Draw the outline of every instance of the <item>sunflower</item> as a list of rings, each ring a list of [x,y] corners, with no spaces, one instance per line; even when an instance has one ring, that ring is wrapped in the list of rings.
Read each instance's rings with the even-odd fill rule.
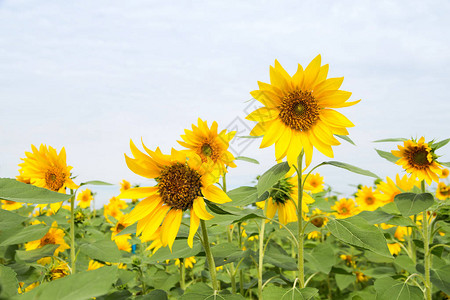
[[[270,84],[258,82],[259,90],[251,91],[252,96],[265,106],[258,109],[249,114],[246,119],[259,122],[251,132],[252,136],[265,135],[261,143],[261,148],[267,147],[275,143],[275,154],[277,161],[286,157],[290,165],[294,165],[303,148],[306,156],[306,166],[310,164],[314,147],[327,156],[333,158],[333,151],[331,147],[340,144],[333,135],[348,135],[347,127],[355,126],[346,117],[333,109],[354,105],[360,101],[347,102],[352,93],[339,90],[344,78],[327,78],[328,65],[321,66],[321,56],[317,55],[305,69],[299,64],[296,73],[291,77],[275,59],[275,67],[270,67]]]
[[[304,189],[309,191],[312,193],[318,193],[324,190],[324,178],[318,173],[314,173],[316,174],[311,174],[308,176],[304,186]]]
[[[387,177],[385,182],[383,181],[377,184],[377,188],[381,193],[378,197],[379,200],[385,203],[393,202],[396,195],[405,192],[412,190],[414,186],[419,187],[420,184],[415,177],[408,177],[406,173],[400,180],[400,177],[397,173],[395,183],[391,178]]]
[[[262,201],[257,202],[257,206],[264,210],[264,205],[267,205],[266,214],[267,218],[273,219],[278,210],[278,218],[280,223],[285,225],[289,223],[297,221],[297,212],[296,205],[298,202],[298,176],[288,177],[289,172],[285,177],[280,179],[272,188],[269,193],[269,198],[265,200],[266,204]],[[314,203],[314,199],[307,193],[303,191],[302,212],[306,214],[309,210],[307,203],[308,204]]]
[[[444,179],[448,177],[450,172],[449,169],[445,168],[443,168],[441,172],[440,178]]]
[[[8,210],[16,210],[22,207],[23,206],[22,203],[13,201],[5,200],[0,199],[1,207],[1,209]]]
[[[70,177],[72,167],[66,165],[66,153],[64,147],[61,150],[59,155],[53,147],[41,144],[39,150],[32,144],[32,152],[25,152],[26,158],[22,158],[23,163],[19,164],[20,168],[19,171],[20,175],[15,178],[20,181],[44,188],[61,193],[65,193],[65,188],[77,189],[78,185],[75,184]]]
[[[132,248],[131,245],[128,240],[131,239],[131,235],[127,234],[125,235],[115,236],[113,240],[120,251],[121,250],[128,252],[131,252]]]
[[[447,185],[443,182],[439,182],[437,187],[436,194],[436,198],[438,198],[440,200],[445,200],[450,198],[450,186]]]
[[[235,159],[232,153],[228,151],[229,143],[236,133],[235,131],[229,132],[223,130],[218,134],[218,124],[214,121],[209,129],[206,121],[202,121],[199,117],[198,122],[198,127],[192,124],[192,131],[185,129],[185,135],[180,136],[184,141],[177,141],[181,146],[185,147],[198,154],[204,163],[211,158],[214,164],[218,167],[221,173],[226,172],[226,167],[228,166],[233,168],[236,167],[234,160]]]
[[[161,224],[160,238],[163,247],[167,246],[171,249],[180,226],[183,214],[189,210],[190,214],[190,229],[188,239],[188,244],[192,249],[193,243],[193,238],[199,226],[200,220],[209,220],[214,217],[206,210],[204,198],[216,203],[223,203],[231,201],[224,191],[214,185],[219,178],[218,174],[211,161],[202,164],[202,158],[193,152],[185,152],[172,149],[171,155],[164,155],[158,147],[155,152],[150,150],[142,144],[147,154],[140,151],[131,140],[130,147],[135,159],[125,155],[127,166],[137,174],[149,178],[154,178],[157,182],[156,186],[132,188],[121,193],[117,198],[134,199],[144,199],[136,205],[134,209],[124,218],[125,222],[131,224],[138,222],[136,234],[141,236],[141,240],[150,240]]]
[[[91,190],[87,189],[77,195],[77,199],[79,202],[78,206],[79,205],[82,208],[86,208],[90,207],[90,204],[93,199],[93,196]]]
[[[336,218],[340,219],[345,218],[347,218],[355,215],[359,213],[360,211],[358,207],[357,208],[353,199],[349,199],[343,198],[338,201],[335,202],[334,206],[331,207],[331,209],[336,211],[335,214]]]
[[[128,180],[123,179],[121,183],[120,181],[120,191],[122,192],[131,188],[131,186],[130,182],[126,181]]]
[[[371,187],[363,186],[362,188],[357,191],[355,199],[361,210],[372,211],[376,210],[376,209],[381,206],[385,204],[379,200],[380,192],[377,190],[373,191]]]
[[[401,251],[401,245],[397,242],[393,243],[388,243],[387,245],[389,250],[392,256],[393,255],[398,255]]]
[[[180,261],[180,259],[176,259],[175,261],[175,265],[178,266],[180,266],[180,263],[185,265],[186,268],[193,268],[193,264],[196,263],[196,260],[194,256],[190,257],[188,257],[183,259],[183,262]]]
[[[50,281],[56,280],[64,277],[68,275],[70,275],[71,272],[69,267],[67,263],[64,261],[57,260],[55,263],[53,263],[47,275],[46,274],[46,278]]]
[[[90,260],[89,263],[87,271],[88,269],[88,271],[98,269],[104,266],[105,265],[99,262],[94,260]]]
[[[104,215],[107,222],[112,223],[112,222],[108,216],[110,216],[117,220],[121,218],[124,214],[121,210],[127,208],[128,206],[125,201],[121,200],[120,199],[116,197],[112,197],[107,205],[104,205]]]
[[[425,138],[421,137],[419,141],[411,140],[404,141],[404,146],[398,145],[398,150],[392,150],[391,153],[395,156],[400,158],[396,163],[397,165],[401,165],[408,173],[422,181],[424,180],[430,185],[432,181],[439,182],[439,176],[441,176],[443,167],[436,161],[437,157],[432,147],[432,143],[425,143]]]
[[[61,252],[65,250],[70,248],[68,244],[65,242],[64,238],[65,234],[63,230],[58,228],[58,224],[55,220],[47,233],[40,239],[32,241],[26,243],[25,246],[26,251],[28,251],[36,249],[41,248],[48,244],[59,245],[59,247],[55,249],[54,256],[57,256]],[[31,224],[39,224],[39,221],[35,221]],[[42,259],[42,261],[49,261],[46,259]]]

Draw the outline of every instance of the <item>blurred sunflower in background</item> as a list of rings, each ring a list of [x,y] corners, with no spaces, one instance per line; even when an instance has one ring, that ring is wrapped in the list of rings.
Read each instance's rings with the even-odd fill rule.
[[[59,228],[57,223],[55,220],[47,233],[41,238],[37,240],[32,241],[25,243],[25,247],[26,251],[30,251],[36,249],[38,249],[50,244],[55,245],[60,245],[55,250],[53,255],[57,257],[60,252],[70,248],[68,244],[64,241],[65,234],[63,230]],[[50,261],[50,258],[43,258],[38,261],[38,263],[44,263]],[[37,221],[33,221],[32,225],[40,224],[41,222]]]
[[[443,182],[439,182],[437,187],[436,194],[436,198],[440,200],[445,200],[450,199],[450,186],[447,185]]]
[[[355,215],[359,213],[361,211],[360,210],[356,205],[355,201],[353,199],[349,199],[343,198],[338,201],[337,200],[333,206],[331,206],[331,209],[335,211],[334,215],[339,219],[347,218]]]
[[[90,189],[86,189],[80,193],[78,193],[77,197],[77,201],[79,201],[78,205],[82,208],[86,208],[90,207],[91,203],[92,199],[93,201],[93,196],[91,191]]]
[[[371,187],[363,186],[356,192],[355,199],[361,210],[369,211],[373,211],[385,204],[379,199],[380,193],[378,190],[373,190],[373,188]]]
[[[405,192],[412,190],[415,186],[420,187],[420,183],[415,177],[409,177],[406,173],[401,179],[399,175],[400,174],[396,174],[395,182],[390,178],[386,176],[386,181],[382,181],[377,184],[377,189],[381,192],[378,196],[378,199],[384,203],[388,203],[393,202],[396,195]]]
[[[4,200],[0,199],[1,209],[8,210],[16,210],[22,207],[23,207],[23,203],[8,200]]]
[[[333,151],[331,147],[341,144],[333,135],[348,135],[347,127],[354,127],[353,123],[334,109],[354,105],[360,101],[346,102],[352,96],[350,92],[339,90],[344,77],[327,79],[329,65],[321,65],[321,56],[317,55],[305,69],[299,64],[297,72],[291,77],[275,59],[275,65],[270,67],[270,84],[258,82],[259,90],[252,91],[251,95],[264,105],[247,116],[247,120],[259,122],[251,132],[251,136],[264,136],[260,147],[265,148],[275,143],[275,156],[277,160],[282,160],[285,156],[290,165],[296,164],[297,159],[303,148],[306,158],[306,167],[310,164],[314,147],[327,156],[333,158]]]
[[[303,189],[309,191],[314,194],[317,193],[322,192],[324,189],[324,178],[318,173],[314,173],[316,174],[311,174],[307,177]],[[307,176],[305,175],[304,174],[303,179]]]
[[[125,155],[126,162],[131,171],[144,177],[156,180],[157,186],[132,188],[121,193],[117,198],[134,199],[144,199],[136,205],[134,209],[124,218],[125,222],[132,224],[138,221],[136,234],[141,236],[143,241],[156,240],[155,234],[160,227],[160,242],[163,247],[167,246],[171,249],[178,232],[183,215],[188,209],[190,213],[190,227],[188,239],[188,246],[193,247],[193,238],[199,226],[200,220],[209,220],[214,217],[206,210],[204,198],[216,203],[224,203],[232,200],[221,189],[214,185],[219,179],[218,169],[214,168],[212,161],[203,163],[201,157],[193,152],[178,151],[172,148],[171,155],[164,155],[158,147],[156,151],[152,151],[143,145],[146,153],[141,152],[131,140],[130,145],[134,159]]]
[[[396,164],[401,166],[409,173],[420,180],[424,180],[430,185],[432,181],[439,182],[439,176],[441,176],[443,167],[437,162],[437,156],[433,147],[433,143],[426,143],[424,137],[422,137],[417,141],[413,139],[404,141],[403,146],[398,145],[398,150],[392,150],[391,153],[395,156],[399,158]]]
[[[209,129],[207,122],[202,120],[199,117],[198,122],[198,126],[192,125],[192,131],[185,128],[185,135],[181,135],[182,141],[177,141],[180,145],[193,151],[200,156],[202,162],[206,162],[210,159],[213,161],[214,165],[218,167],[221,173],[226,173],[226,167],[236,167],[234,160],[235,159],[232,153],[228,151],[229,143],[235,135],[236,131],[228,132],[225,129],[218,133],[218,124],[214,121]]]

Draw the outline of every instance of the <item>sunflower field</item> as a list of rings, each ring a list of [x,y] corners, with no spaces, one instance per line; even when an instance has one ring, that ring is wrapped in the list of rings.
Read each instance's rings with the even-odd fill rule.
[[[96,186],[111,184],[101,181],[78,182],[66,160],[66,151],[43,144],[31,147],[18,161],[18,173],[0,180],[0,299],[40,299],[44,300],[103,299],[348,299],[380,300],[399,299],[450,299],[450,200],[449,163],[441,151],[450,140],[428,140],[424,138],[391,138],[375,141],[389,147],[391,151],[376,150],[380,157],[398,165],[398,174],[393,178],[385,177],[380,170],[373,172],[334,159],[312,166],[314,149],[333,159],[333,147],[343,142],[353,143],[347,129],[355,125],[338,110],[357,104],[361,100],[350,100],[351,92],[339,90],[344,78],[328,78],[328,68],[319,55],[304,68],[299,64],[296,73],[291,77],[277,61],[270,68],[270,83],[258,82],[259,89],[250,93],[261,107],[248,114],[247,121],[254,127],[249,136],[237,136],[236,132],[223,129],[217,123],[200,119],[179,137],[177,148],[166,154],[153,145],[130,141],[130,153],[125,153],[125,163],[131,171],[147,179],[148,186],[137,186],[123,179],[115,196],[102,209],[95,209]],[[227,189],[227,172],[239,163],[258,164],[254,158],[233,155],[228,147],[233,139],[258,139],[261,148],[274,146],[274,157],[278,163],[262,174],[255,174],[254,185]],[[354,194],[344,198],[320,174],[320,167],[334,168],[341,173],[352,172],[373,178],[373,186],[355,186]]]

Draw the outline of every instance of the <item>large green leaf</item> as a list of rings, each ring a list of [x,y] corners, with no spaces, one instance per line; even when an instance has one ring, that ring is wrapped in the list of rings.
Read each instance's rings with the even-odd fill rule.
[[[418,287],[410,285],[404,282],[397,281],[390,277],[384,277],[376,280],[374,286],[377,293],[377,300],[422,300],[424,296],[422,292]]]
[[[355,275],[351,273],[347,274],[335,274],[335,277],[336,283],[339,289],[342,291],[357,280]]]
[[[71,195],[64,194],[51,191],[47,189],[41,188],[28,184],[23,183],[13,179],[7,178],[0,178],[0,199],[3,199],[11,201],[29,203],[37,204],[41,204],[54,203],[69,200]]]
[[[383,151],[381,150],[375,149],[379,156],[386,159],[387,160],[391,162],[396,163],[399,159],[400,158],[395,156],[390,152]]]
[[[112,289],[112,284],[117,280],[117,267],[110,266],[106,266],[95,270],[81,272],[53,281],[43,284],[20,296],[17,296],[13,299],[22,300],[84,300],[103,295]]]
[[[329,161],[321,163],[321,165],[330,165],[341,168],[345,169],[354,173],[375,178],[379,178],[377,175],[369,171],[346,163],[335,161]]]
[[[305,288],[299,289],[295,287],[291,288],[285,288],[277,286],[271,286],[266,287],[263,291],[263,299],[269,299],[292,300],[309,300],[318,294],[318,290],[314,288],[307,287]]]
[[[29,218],[27,218],[22,216],[16,213],[1,209],[0,210],[0,231],[7,229],[11,226],[22,223],[23,222]]]
[[[314,272],[319,271],[326,274],[330,273],[332,267],[335,263],[336,257],[332,248],[329,244],[319,244],[313,249],[311,253],[305,252],[305,258],[308,262],[314,266]]]
[[[264,256],[264,262],[269,263],[280,268],[285,270],[289,270],[293,271],[298,270],[296,260],[289,255],[283,248],[276,243],[272,241],[270,241]]]
[[[202,282],[199,283],[196,283],[188,287],[185,292],[179,299],[184,300],[241,300],[246,299],[239,294],[225,294],[226,291],[216,294],[215,295],[213,289],[206,284]]]
[[[23,229],[14,235],[9,237],[3,241],[0,241],[0,246],[19,244],[31,241],[37,240],[41,238],[48,232],[49,228],[50,227],[43,224],[36,224],[38,225],[34,225],[23,228]]]
[[[3,299],[8,299],[18,293],[18,289],[19,287],[18,282],[16,276],[16,272],[12,269],[8,267],[1,264],[0,265],[0,298]]]
[[[231,202],[224,203],[225,206],[244,206],[252,204],[256,202],[258,198],[257,193],[257,189],[254,187],[245,186],[241,186],[241,187],[231,190],[227,193],[228,195],[232,200]]]
[[[259,178],[257,186],[257,194],[259,198],[263,193],[267,191],[276,184],[279,180],[285,176],[285,174],[289,172],[290,168],[288,163],[287,162],[283,162],[274,166],[267,171]]]
[[[443,291],[447,294],[450,294],[450,265],[446,265],[436,266],[436,268],[433,268],[430,273],[431,280],[434,285]]]
[[[402,193],[395,196],[394,201],[402,215],[407,217],[408,216],[414,215],[421,212],[425,210],[434,204],[434,197],[429,193],[415,194],[417,193]]]
[[[90,257],[90,258],[106,262],[110,262],[112,263],[116,262],[120,262],[121,254],[116,245],[114,241],[108,240],[101,240],[93,243],[89,243],[83,244],[79,247],[80,251]]]
[[[193,248],[189,247],[186,239],[178,239],[174,241],[171,252],[169,247],[160,248],[157,252],[150,257],[146,259],[146,262],[150,262],[163,261],[170,259],[184,258],[194,256],[198,254],[202,250],[200,243],[194,243]]]
[[[80,186],[80,187],[86,185],[113,185],[113,184],[102,181],[94,180],[93,181],[89,181],[81,183]]]
[[[16,257],[20,260],[31,263],[31,262],[35,262],[40,259],[44,257],[48,257],[53,256],[54,252],[60,245],[56,244],[48,244],[44,246],[43,247],[31,250],[25,251],[27,250],[17,250],[16,253]]]
[[[389,251],[386,240],[381,230],[377,227],[368,223],[366,220],[358,216],[354,216],[346,219],[330,219],[327,225],[328,230],[338,239],[348,244],[372,251],[380,255],[391,258],[392,256]]]
[[[450,142],[450,138],[434,143],[432,143],[431,148],[435,150],[436,150],[446,145]]]

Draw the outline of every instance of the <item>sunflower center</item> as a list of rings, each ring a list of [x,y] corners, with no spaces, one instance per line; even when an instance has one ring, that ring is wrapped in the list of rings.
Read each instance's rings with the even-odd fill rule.
[[[62,170],[56,167],[52,167],[46,171],[45,176],[45,181],[48,188],[53,191],[58,191],[64,186],[66,175]]]
[[[284,124],[292,129],[300,131],[305,131],[312,127],[318,118],[320,109],[315,98],[312,96],[311,92],[306,91],[306,92],[300,90],[298,91],[294,91],[290,93],[283,98],[280,107],[279,105],[280,112],[279,116],[281,120]]]
[[[324,222],[324,218],[322,217],[315,217],[315,218],[311,220],[311,223],[315,226],[319,228],[323,226]]]
[[[210,157],[212,155],[213,151],[212,147],[208,144],[203,144],[201,148],[201,152],[206,156]]]
[[[341,210],[342,213],[348,213],[349,209],[348,211],[347,207],[342,207]]]
[[[48,233],[42,238],[41,237],[40,243],[41,247],[46,245],[49,244],[56,244],[56,240],[54,236]]]
[[[290,198],[290,193],[291,195],[293,185],[291,183],[290,184],[286,178],[282,178],[275,184],[269,194],[269,198],[270,196],[276,203],[281,204],[285,204]]]
[[[192,208],[193,203],[196,198],[202,196],[201,189],[202,186],[200,174],[195,170],[191,169],[188,165],[177,162],[178,163],[166,167],[162,170],[158,182],[159,193],[164,203],[176,209],[186,210]]]
[[[374,204],[375,200],[375,198],[370,196],[366,197],[365,200],[366,204],[370,205]]]
[[[429,152],[423,147],[417,149],[411,153],[410,160],[413,165],[420,166],[426,166],[430,165],[430,162],[428,160],[428,156]]]

